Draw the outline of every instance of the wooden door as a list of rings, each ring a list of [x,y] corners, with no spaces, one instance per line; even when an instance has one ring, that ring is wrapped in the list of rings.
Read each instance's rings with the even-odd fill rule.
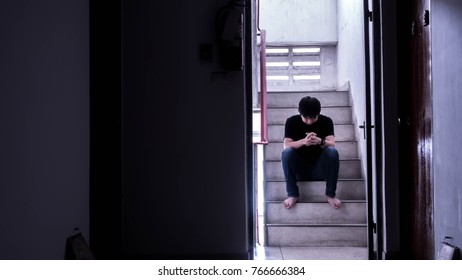
[[[411,254],[414,259],[433,259],[433,197],[432,174],[432,102],[431,79],[431,50],[429,12],[430,14],[430,0],[413,0],[411,8],[411,63],[411,145],[412,152],[411,156],[412,184],[413,191],[411,202],[411,234],[412,240]]]

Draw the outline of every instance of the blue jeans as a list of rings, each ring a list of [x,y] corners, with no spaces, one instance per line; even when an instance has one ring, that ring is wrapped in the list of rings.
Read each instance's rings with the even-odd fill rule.
[[[305,181],[326,180],[326,187],[325,194],[329,197],[335,197],[337,185],[339,168],[339,155],[337,149],[331,146],[327,146],[323,151],[316,163],[310,165],[301,159],[295,149],[291,148],[287,148],[283,150],[281,159],[283,171],[285,176],[287,195],[290,197],[300,197],[299,190],[297,185],[297,181]]]

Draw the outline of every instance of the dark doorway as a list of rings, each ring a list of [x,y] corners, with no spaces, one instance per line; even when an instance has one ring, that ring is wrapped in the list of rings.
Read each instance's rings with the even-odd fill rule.
[[[116,81],[121,81],[121,47],[120,43],[121,37],[121,1],[90,1],[90,247],[97,259],[109,259],[120,258],[122,234],[122,195],[121,172],[121,129],[120,125],[121,109],[121,84]]]

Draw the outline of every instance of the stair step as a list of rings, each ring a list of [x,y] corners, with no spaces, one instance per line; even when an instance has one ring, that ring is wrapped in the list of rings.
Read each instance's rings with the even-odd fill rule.
[[[308,54],[310,53],[302,54],[303,55],[298,54],[291,56],[286,55],[288,54],[274,53],[269,53],[268,51],[266,58],[267,58],[266,62],[288,62],[290,63],[291,61],[296,62],[304,61],[319,62],[320,60],[319,53],[314,53]],[[268,66],[267,64],[267,68],[279,68],[281,67]],[[292,68],[296,68],[301,66],[297,66],[293,65]]]
[[[291,83],[286,81],[284,82],[267,80],[267,91],[278,92],[276,91],[284,92],[296,90],[301,91],[308,89],[320,91],[324,90],[328,90],[335,91],[335,86],[334,82],[329,83],[331,84],[322,83],[322,80],[317,80],[295,81]]]
[[[368,247],[289,247],[255,246],[255,260],[368,260],[369,256]]]
[[[339,199],[344,200],[364,200],[366,197],[365,180],[339,180],[337,184],[337,189],[336,194]],[[325,189],[326,185],[325,181],[311,181],[309,182],[306,181],[302,182],[298,182],[300,193],[300,202],[313,201],[325,201]],[[285,181],[266,181],[265,198],[268,201],[282,201],[287,197]]]
[[[339,153],[340,159],[345,159],[358,158],[358,147],[356,142],[350,141],[346,142],[342,142],[336,141],[336,147]],[[283,142],[277,143],[270,143],[265,146],[265,156],[266,160],[280,160],[283,149]]]
[[[290,69],[287,67],[268,67],[267,70],[267,77],[275,75],[275,76],[300,75],[319,75],[321,70],[320,67],[311,67],[301,68],[295,69],[297,68]]]
[[[330,107],[322,108],[321,114],[325,115],[331,118],[334,124],[352,124],[353,122],[351,110],[351,107],[344,106],[342,107]],[[298,108],[268,108],[267,115],[268,120],[268,124],[285,124],[288,117],[298,114]]]
[[[337,209],[332,208],[326,201],[318,203],[306,203],[300,202],[290,209],[285,209],[280,202],[268,202],[266,205],[266,223],[271,224],[283,223],[288,224],[314,224],[318,225],[323,224],[366,224],[366,205],[365,201],[361,202],[352,202],[344,201],[341,208]]]
[[[334,129],[335,137],[336,141],[356,141],[355,133],[353,124],[336,124],[338,125],[334,125]],[[281,142],[283,141],[284,131],[284,125],[268,125],[268,138],[270,142]]]
[[[344,247],[348,246],[355,247],[367,247],[367,225],[327,226],[283,226],[267,225],[267,242],[268,246],[278,246],[297,247],[301,246],[320,247]]]
[[[339,179],[358,179],[362,178],[361,163],[359,159],[350,159],[346,160],[340,160],[339,175]],[[279,161],[266,161],[266,168],[265,172],[267,181],[284,181],[284,177],[282,169],[281,162]]]
[[[325,107],[340,106],[350,106],[349,97],[347,91],[311,91],[300,92],[291,91],[287,92],[268,92],[267,99],[267,106],[270,107],[288,107],[286,108],[298,107],[298,103],[300,99],[306,96],[311,96],[317,98],[320,102],[323,108]]]
[[[368,260],[369,256],[368,247],[281,247],[280,250],[282,256],[284,260]]]

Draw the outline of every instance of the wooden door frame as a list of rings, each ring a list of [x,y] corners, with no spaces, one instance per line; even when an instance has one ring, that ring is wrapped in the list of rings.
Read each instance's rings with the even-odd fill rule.
[[[408,3],[400,2],[399,6],[401,20],[398,24],[400,32],[399,52],[401,55],[398,63],[399,73],[399,95],[400,127],[399,135],[400,163],[400,197],[401,259],[434,259],[433,193],[432,146],[433,145],[432,112],[431,57],[431,37],[430,22],[426,23],[424,19],[425,11],[430,11],[430,0],[413,0]]]
[[[381,130],[382,112],[381,93],[382,74],[381,67],[381,34],[380,29],[381,19],[381,11],[380,0],[373,0],[370,5],[368,0],[363,0],[364,24],[365,60],[366,116],[366,121],[364,127],[367,136],[366,149],[367,160],[366,177],[367,201],[368,246],[368,259],[381,259],[380,255],[383,249],[382,208],[382,195],[381,178],[382,174],[381,169],[382,165],[381,148],[382,135]],[[375,146],[373,149],[373,134],[375,137]],[[372,124],[372,115],[375,119]],[[375,169],[372,168],[375,162]],[[374,105],[371,101],[374,100]],[[375,173],[375,178],[372,174]]]
[[[411,155],[412,181],[413,193],[411,203],[411,237],[412,235],[411,256],[415,259],[432,259],[434,254],[433,241],[434,237],[433,219],[432,148],[432,116],[433,118],[432,105],[431,70],[431,50],[430,25],[424,22],[424,17],[425,11],[430,11],[430,0],[413,0],[411,8],[411,18],[414,30],[411,36],[411,92],[411,147],[416,153]]]

